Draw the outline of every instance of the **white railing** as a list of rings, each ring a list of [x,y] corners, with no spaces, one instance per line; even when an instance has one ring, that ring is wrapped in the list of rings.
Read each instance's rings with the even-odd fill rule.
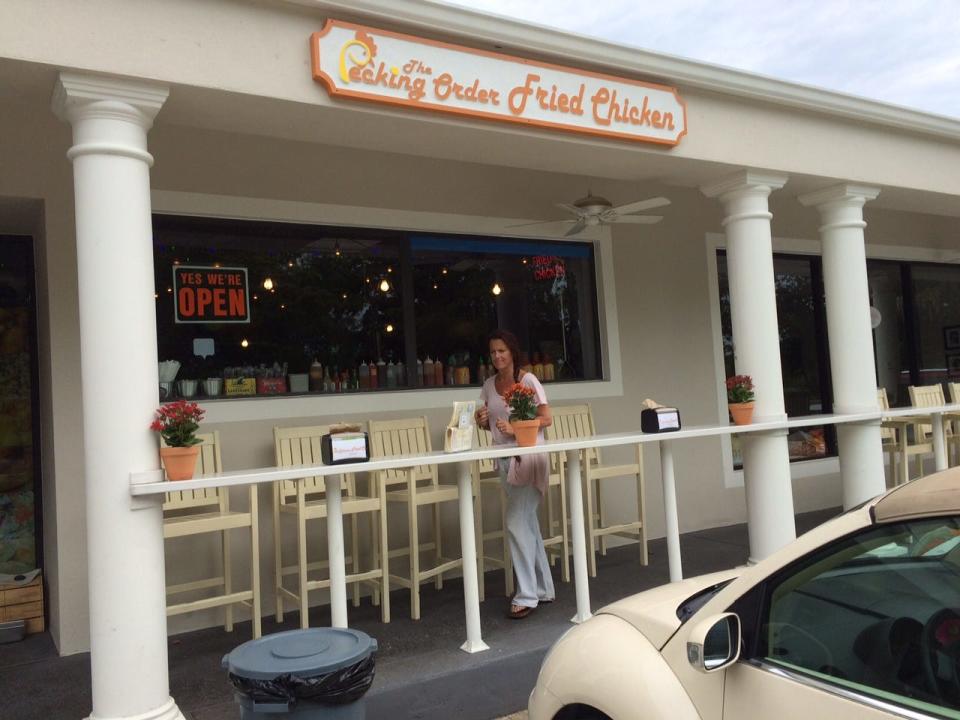
[[[470,653],[488,649],[481,636],[471,473],[469,464],[479,460],[551,452],[565,452],[573,553],[577,611],[572,621],[581,622],[591,617],[583,511],[580,452],[585,449],[631,445],[655,442],[659,445],[663,486],[670,582],[682,580],[682,574],[672,444],[687,439],[774,431],[793,428],[851,423],[876,423],[885,419],[929,419],[933,429],[935,463],[937,470],[945,469],[947,464],[943,423],[948,416],[960,413],[960,403],[928,408],[911,407],[851,414],[830,414],[806,416],[740,426],[730,425],[695,426],[673,432],[654,434],[631,432],[599,435],[575,440],[553,440],[534,447],[495,446],[456,453],[435,452],[419,455],[390,457],[334,466],[318,465],[260,468],[207,475],[170,485],[159,470],[131,474],[131,495],[134,508],[160,502],[165,493],[206,488],[239,486],[316,476],[325,477],[329,511],[327,533],[331,586],[330,592],[333,627],[347,627],[346,590],[340,476],[347,473],[368,472],[435,464],[456,464],[459,493],[460,524],[467,640],[461,648]],[[748,508],[748,528],[752,516],[763,512],[763,508]]]

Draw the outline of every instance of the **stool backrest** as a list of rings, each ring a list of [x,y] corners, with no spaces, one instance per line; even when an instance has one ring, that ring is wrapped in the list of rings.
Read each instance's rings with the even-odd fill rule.
[[[275,459],[277,467],[289,467],[299,465],[322,465],[321,448],[321,437],[329,432],[329,425],[316,425],[318,426],[274,427],[275,451]],[[326,489],[324,477],[312,476],[299,479],[304,483],[304,491],[307,496],[315,498],[324,494]],[[298,480],[285,480],[278,483],[281,503],[297,496]],[[353,494],[354,475],[350,474],[341,479],[341,488],[349,494]]]
[[[885,387],[877,387],[877,398],[878,406],[881,411],[890,409],[888,395]],[[896,440],[896,433],[894,428],[890,427],[881,427],[881,437],[882,441],[890,441],[892,442]]]
[[[946,404],[943,393],[943,387],[939,384],[934,385],[920,386],[909,386],[908,389],[912,407],[934,407]],[[917,427],[919,431],[924,437],[928,437],[932,431],[932,426],[929,424],[919,424]]]
[[[565,440],[581,439],[594,436],[596,433],[590,404],[579,404],[581,405],[557,406],[550,405],[552,424],[546,428],[545,435],[548,440],[560,439]],[[586,455],[586,462],[598,465],[601,461],[599,449],[592,448],[585,451]],[[551,468],[555,464],[558,453],[553,453],[551,457]]]
[[[960,382],[948,382],[948,388],[950,396],[950,403],[960,403]]]
[[[369,421],[369,429],[372,457],[385,457],[405,455],[417,455],[432,452],[432,447],[428,422],[425,416],[385,421]],[[416,480],[427,480],[433,485],[438,485],[437,465],[422,465],[414,468]],[[406,481],[409,468],[403,468],[381,471],[381,477],[385,477],[388,484]]]
[[[195,490],[176,491],[166,493],[163,507],[163,511],[171,511],[198,508],[221,505],[226,494],[226,488],[206,488]],[[199,445],[200,449],[194,474],[195,477],[222,472],[219,438],[219,433],[215,432],[196,435],[201,441]],[[161,437],[161,446],[165,444]]]
[[[476,431],[476,445],[478,449],[487,448],[493,446],[492,432],[488,429],[475,425]],[[498,472],[497,464],[495,459],[486,459],[477,461],[480,475],[494,474]]]

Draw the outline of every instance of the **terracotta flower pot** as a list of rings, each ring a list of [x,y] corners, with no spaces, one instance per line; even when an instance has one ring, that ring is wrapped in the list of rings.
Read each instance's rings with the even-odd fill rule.
[[[728,403],[729,411],[735,425],[747,425],[751,423],[754,409],[754,402],[748,402],[744,403]]]
[[[511,420],[511,425],[514,431],[518,447],[528,447],[536,445],[538,433],[540,425],[539,419],[531,420]]]
[[[172,481],[181,480],[188,480],[193,478],[200,449],[199,445],[185,447],[160,447],[161,460],[168,479]]]

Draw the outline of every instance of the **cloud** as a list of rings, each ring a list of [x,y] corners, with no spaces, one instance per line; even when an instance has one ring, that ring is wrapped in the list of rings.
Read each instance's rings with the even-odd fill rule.
[[[726,66],[945,115],[960,118],[960,0],[783,0],[777,4],[764,0],[675,0],[657,3],[620,0],[548,0],[450,0],[456,4],[623,44]]]

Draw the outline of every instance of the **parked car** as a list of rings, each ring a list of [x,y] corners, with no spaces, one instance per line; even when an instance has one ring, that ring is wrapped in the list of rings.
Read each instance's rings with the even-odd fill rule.
[[[635,595],[600,610],[592,619],[569,630],[547,654],[529,702],[530,720],[681,720],[772,719],[776,720],[914,718],[960,718],[960,467],[905,484],[814,529],[756,565],[684,580]]]

